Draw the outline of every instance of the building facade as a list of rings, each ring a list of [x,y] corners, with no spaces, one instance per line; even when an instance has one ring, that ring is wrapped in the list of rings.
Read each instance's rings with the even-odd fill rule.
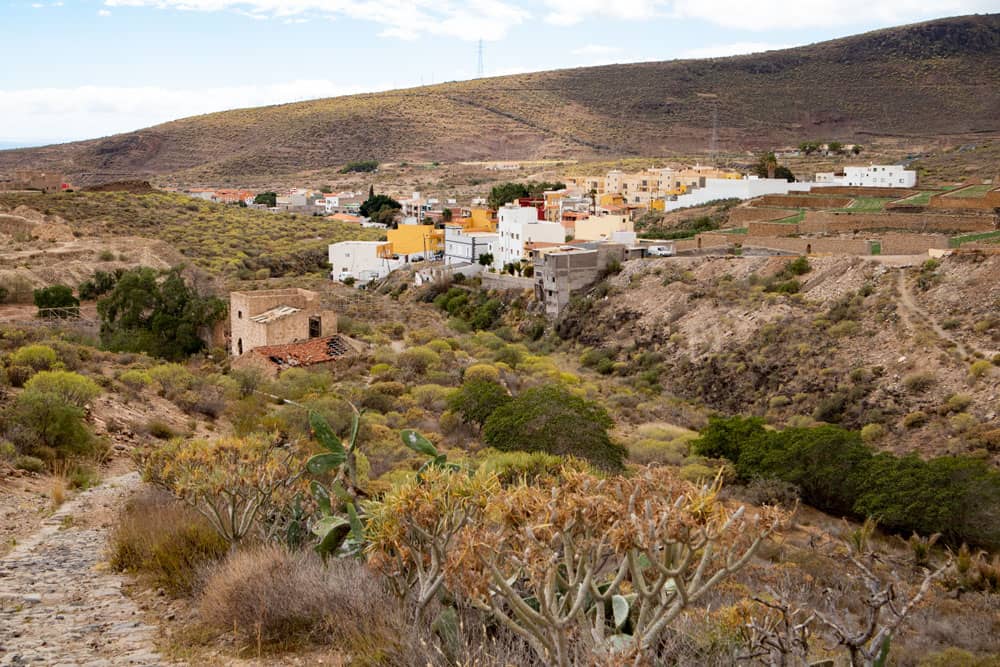
[[[481,231],[473,229],[467,229],[460,225],[446,225],[444,240],[444,260],[446,265],[454,265],[467,263],[476,264],[481,256],[490,253],[491,244],[495,243],[499,238],[496,232]]]
[[[286,344],[309,339],[332,335],[337,332],[337,318],[335,312],[322,309],[319,295],[315,292],[299,288],[280,289],[230,293],[230,351],[233,356],[240,356],[257,347]]]
[[[329,261],[331,265],[331,276],[335,279],[348,275],[363,283],[382,278],[401,266],[403,262],[391,258],[388,251],[390,243],[382,241],[345,241],[329,245],[328,250]]]
[[[525,244],[534,242],[553,243],[561,243],[565,241],[566,235],[565,229],[561,223],[539,221],[537,209],[533,207],[504,206],[498,212],[497,238],[491,245],[490,251],[494,258],[493,267],[501,271],[506,264],[516,264],[528,258],[525,251]]]
[[[868,166],[849,166],[844,168],[843,172],[816,173],[816,182],[820,184],[859,187],[878,187],[911,188],[917,185],[917,175],[916,171],[906,169],[900,165],[870,165]]]

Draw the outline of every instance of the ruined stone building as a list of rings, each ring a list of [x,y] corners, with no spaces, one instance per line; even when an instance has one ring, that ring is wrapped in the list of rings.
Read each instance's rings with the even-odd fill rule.
[[[280,345],[329,336],[337,333],[337,318],[333,311],[323,310],[318,293],[299,288],[287,288],[244,292],[231,292],[230,297],[230,328],[231,334],[230,349],[232,356],[239,356],[258,347]]]

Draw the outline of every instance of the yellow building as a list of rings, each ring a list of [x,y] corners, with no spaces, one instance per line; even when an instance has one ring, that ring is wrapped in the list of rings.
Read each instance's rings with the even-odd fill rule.
[[[387,231],[387,237],[388,245],[380,247],[380,251],[384,256],[399,255],[411,255],[418,254],[427,256],[443,249],[443,230],[435,229],[433,225],[401,225],[396,229]]]
[[[605,215],[586,218],[576,221],[575,232],[575,240],[588,241],[607,240],[611,238],[614,232],[634,232],[634,226],[632,220],[623,215]]]
[[[495,231],[497,223],[494,212],[488,208],[471,208],[471,216],[460,221],[465,231]],[[469,221],[467,225],[465,221]]]

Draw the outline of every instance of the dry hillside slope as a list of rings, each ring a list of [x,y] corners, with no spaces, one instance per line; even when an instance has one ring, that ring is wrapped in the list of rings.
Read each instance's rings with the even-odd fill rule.
[[[705,148],[711,128],[712,105],[717,103],[722,145],[729,149],[756,148],[782,142],[831,137],[869,141],[873,136],[923,138],[1000,132],[1000,14],[934,20],[791,49],[737,57],[590,67],[494,78],[204,115],[110,137],[62,145],[0,152],[0,172],[28,166],[64,170],[77,185],[122,178],[177,174],[192,180],[221,182],[321,168],[357,159],[436,160],[647,155]]]
[[[704,258],[632,261],[625,264],[622,273],[572,305],[559,324],[560,333],[586,345],[613,351],[618,373],[641,380],[648,369],[665,392],[725,414],[757,414],[776,424],[812,418],[858,429],[870,424],[881,424],[880,448],[937,455],[975,452],[994,460],[1000,459],[1000,256],[982,257],[971,254],[901,269],[855,257],[816,257],[809,260],[812,269],[796,278],[801,288],[793,295],[773,290],[789,277],[775,278],[792,260],[786,257]]]

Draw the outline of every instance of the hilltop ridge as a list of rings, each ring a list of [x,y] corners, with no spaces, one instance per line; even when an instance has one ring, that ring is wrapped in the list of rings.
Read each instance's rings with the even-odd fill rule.
[[[284,174],[339,165],[354,159],[455,161],[459,160],[618,157],[705,149],[712,130],[713,107],[717,107],[720,145],[728,150],[751,150],[818,137],[865,141],[880,137],[930,138],[1000,135],[1000,13],[940,19],[788,49],[734,57],[613,65],[532,73],[206,114],[110,137],[47,147],[0,151],[0,172],[26,167],[62,170],[79,185],[113,179],[172,175],[194,180],[223,182],[242,177]]]

